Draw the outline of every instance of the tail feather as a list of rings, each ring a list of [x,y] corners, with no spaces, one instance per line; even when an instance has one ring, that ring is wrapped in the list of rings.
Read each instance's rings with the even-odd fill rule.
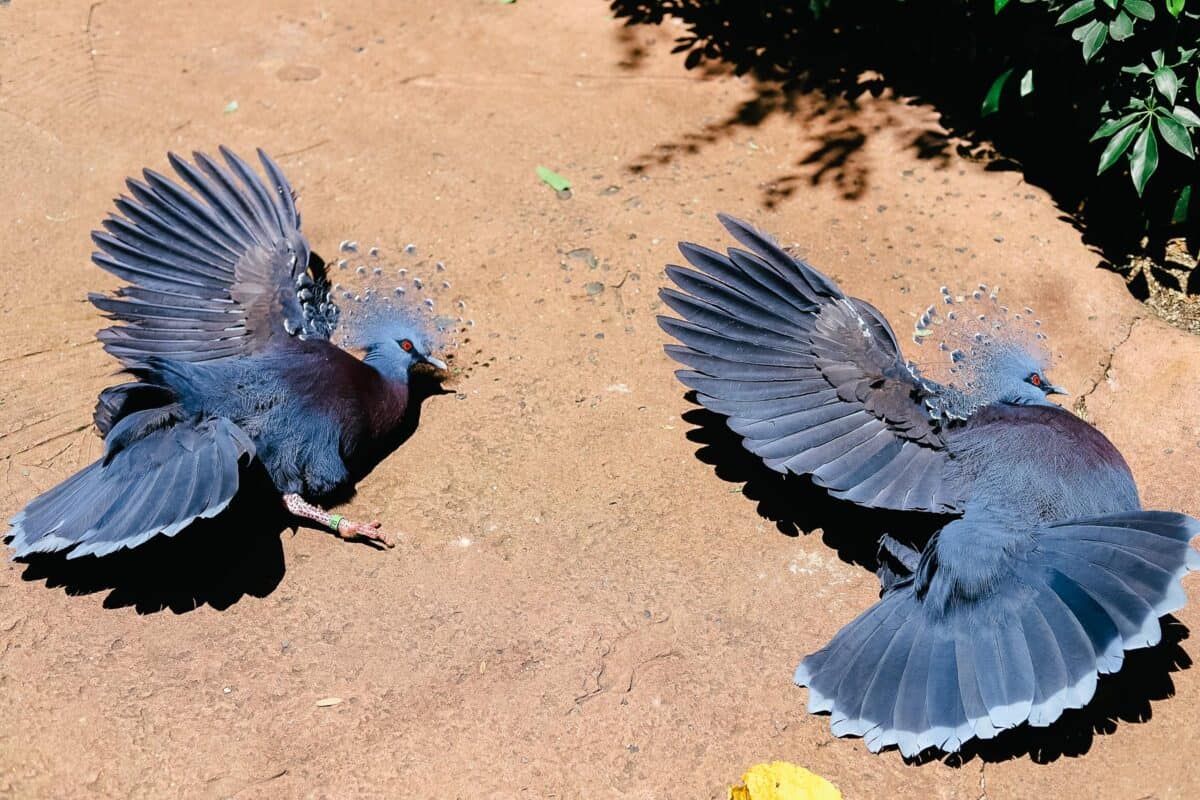
[[[926,692],[929,680],[929,670],[933,653],[931,648],[934,638],[929,629],[922,625],[916,635],[903,674],[898,683],[899,693],[895,701],[892,724],[895,729],[900,732],[898,744],[911,747],[915,745],[904,741],[908,731],[926,730],[930,727],[928,707],[925,702]]]
[[[38,497],[9,521],[15,558],[39,552],[69,550],[67,558],[106,554],[122,548],[133,548],[157,534],[172,536],[200,517],[212,517],[224,509],[238,489],[240,460],[254,456],[254,445],[246,434],[226,419],[207,419],[194,423],[182,422],[166,427],[151,426],[139,437],[125,437],[120,447]]]
[[[926,712],[928,725],[928,737],[934,746],[946,750],[957,750],[970,735],[970,729],[960,692],[958,691],[959,677],[956,647],[953,639],[937,638],[930,647],[930,657],[925,695]],[[905,738],[905,743],[910,751],[918,749],[921,742]]]
[[[1035,681],[1032,704],[1028,722],[1034,726],[1045,726],[1060,716],[1068,704],[1081,705],[1088,699],[1073,691],[1074,683],[1069,676],[1067,663],[1063,655],[1061,642],[1055,635],[1046,618],[1036,604],[1030,604],[1025,608],[1020,621],[1034,664]]]
[[[1179,579],[1200,561],[1189,542],[1200,530],[1200,523],[1182,514],[1139,512],[1064,523],[1031,531],[1006,531],[997,521],[973,519],[971,514],[944,527],[926,550],[914,580],[897,583],[878,603],[840,631],[824,649],[806,658],[796,670],[796,682],[809,688],[809,711],[830,711],[833,734],[863,736],[871,751],[895,745],[908,757],[933,747],[952,753],[972,738],[986,739],[1019,725],[1048,726],[1068,709],[1081,707],[1092,699],[1099,675],[1120,670],[1126,651],[1156,644],[1161,636],[1159,617],[1179,608],[1185,600]]]
[[[860,716],[874,724],[864,735],[870,742],[874,736],[881,736],[885,730],[893,727],[893,717],[898,680],[903,674],[905,666],[911,656],[913,643],[921,625],[920,617],[913,615],[905,620],[878,661],[872,679],[865,692]]]
[[[869,686],[881,658],[900,628],[905,618],[896,607],[886,607],[881,604],[871,610],[879,612],[879,622],[873,631],[868,623],[857,642],[853,641],[857,632],[844,629],[852,647],[845,647],[839,655],[831,654],[831,659],[849,660],[852,668],[845,671],[843,679],[836,686],[836,693],[832,693],[833,703],[831,724],[848,734],[861,736],[868,730],[861,723],[861,709],[866,697],[862,687]]]

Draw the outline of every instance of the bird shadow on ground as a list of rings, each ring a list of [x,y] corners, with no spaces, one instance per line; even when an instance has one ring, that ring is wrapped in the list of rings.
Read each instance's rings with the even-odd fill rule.
[[[932,534],[948,520],[946,516],[916,512],[896,512],[865,508],[833,497],[807,477],[778,473],[767,467],[760,458],[744,448],[741,437],[728,428],[725,417],[698,406],[685,413],[682,420],[694,426],[687,434],[689,440],[701,445],[695,454],[699,460],[714,467],[716,475],[727,482],[742,484],[741,494],[756,503],[758,514],[772,522],[780,533],[794,537],[821,529],[823,543],[835,550],[843,561],[861,566],[873,572],[879,568],[877,553],[879,538],[886,533],[919,549]],[[689,392],[686,399],[695,403],[695,392]]]
[[[727,427],[725,417],[698,406],[682,416],[693,427],[686,436],[699,445],[696,458],[712,466],[720,479],[743,485],[742,493],[757,504],[758,514],[772,521],[780,532],[792,537],[821,528],[823,542],[835,550],[843,561],[878,571],[877,540],[884,532],[919,549],[950,517],[916,512],[894,512],[865,509],[831,497],[809,479],[776,473],[742,445],[742,438]],[[1170,673],[1190,668],[1192,662],[1180,643],[1189,637],[1188,628],[1170,614],[1162,619],[1163,639],[1157,646],[1128,652],[1120,672],[1100,677],[1094,697],[1084,708],[1071,710],[1050,726],[1037,728],[1025,724],[985,741],[973,740],[956,754],[931,750],[904,761],[917,766],[936,761],[958,768],[977,760],[992,763],[1027,757],[1042,765],[1063,758],[1087,754],[1096,736],[1114,733],[1121,722],[1133,724],[1148,721],[1152,716],[1152,701],[1169,698],[1176,692]],[[686,399],[695,403],[695,392],[689,392]]]
[[[139,614],[152,614],[168,609],[179,615],[206,605],[223,611],[247,596],[265,598],[278,587],[286,571],[280,534],[287,528],[308,527],[286,512],[270,479],[257,463],[241,470],[241,487],[229,507],[215,518],[199,521],[173,537],[157,536],[134,549],[120,551],[103,557],[87,556],[70,560],[60,553],[33,554],[22,560],[27,566],[21,577],[27,581],[44,581],[48,588],[62,588],[69,596],[108,592],[102,606],[112,609],[134,607]],[[432,395],[450,393],[429,377],[417,375],[410,389],[410,410],[397,434],[380,443],[368,461],[358,466],[357,473],[363,476],[416,432],[423,402]],[[352,487],[337,497],[321,498],[325,503],[345,502],[355,494]]]
[[[279,536],[290,520],[262,469],[243,468],[239,492],[228,508],[216,517],[197,522],[173,537],[156,536],[138,547],[101,557],[89,556],[69,560],[61,553],[34,554],[24,559],[27,566],[21,577],[27,581],[44,581],[48,589],[61,587],[69,596],[108,592],[102,604],[109,609],[133,607],[141,614],[151,614],[167,609],[179,614],[207,605],[223,611],[247,595],[261,598],[270,594],[280,583],[286,570]]]

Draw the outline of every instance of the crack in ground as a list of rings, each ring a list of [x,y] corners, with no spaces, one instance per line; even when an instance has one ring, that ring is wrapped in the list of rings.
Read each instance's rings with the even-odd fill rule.
[[[96,61],[95,36],[92,29],[94,15],[97,9],[104,4],[105,0],[98,0],[89,6],[84,31],[89,62],[89,82],[93,101],[98,101],[100,93],[99,80]]]
[[[635,664],[631,670],[628,680],[627,685],[622,693],[627,694],[633,690],[636,675],[639,669],[653,662],[669,658],[680,657],[679,653],[673,649],[660,652]]]
[[[1129,341],[1137,324],[1146,317],[1135,315],[1131,320],[1122,339],[1110,348],[1106,358],[1101,362],[1102,370],[1100,376],[1092,382],[1090,387],[1079,395],[1073,406],[1075,413],[1081,418],[1087,421],[1088,417],[1087,399],[1096,391],[1100,384],[1106,382],[1109,378],[1113,362],[1117,351]]]

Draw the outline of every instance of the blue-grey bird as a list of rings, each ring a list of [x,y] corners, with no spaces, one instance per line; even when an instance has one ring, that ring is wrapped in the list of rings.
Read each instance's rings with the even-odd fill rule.
[[[833,734],[863,736],[872,752],[894,744],[908,757],[934,747],[951,753],[973,738],[985,739],[1023,723],[1042,727],[1092,698],[1098,675],[1119,671],[1125,652],[1160,641],[1160,617],[1185,605],[1181,577],[1200,562],[1190,543],[1200,524],[1185,514],[1142,510],[1132,475],[1120,453],[1100,432],[1047,398],[1062,391],[1048,379],[1044,338],[1029,310],[1008,310],[985,285],[961,297],[943,288],[941,301],[921,314],[915,339],[935,342],[945,370],[905,361],[888,321],[867,302],[845,295],[834,282],[743,222],[721,216],[724,226],[747,250],[731,249],[724,255],[689,243],[680,246],[692,269],[669,265],[666,272],[679,289],[663,288],[660,298],[683,319],[659,317],[662,328],[681,343],[665,349],[686,368],[677,376],[773,470],[807,475],[833,495],[867,507],[942,513],[947,520],[920,553],[884,536],[881,553],[903,565],[902,575],[881,569],[885,589],[879,602],[839,631],[826,647],[804,659],[795,672],[796,683],[809,689],[809,711],[830,713]]]
[[[142,180],[127,180],[129,195],[116,199],[116,210],[93,235],[95,264],[130,284],[110,296],[90,294],[91,302],[119,324],[100,331],[97,337],[133,379],[102,391],[93,418],[105,444],[102,458],[30,502],[10,520],[14,556],[69,549],[68,558],[134,547],[157,535],[173,536],[197,519],[218,515],[238,492],[241,464],[260,461],[292,514],[324,524],[345,538],[366,537],[390,546],[394,541],[377,523],[357,523],[326,511],[311,502],[345,491],[372,461],[379,446],[402,425],[409,405],[409,374],[423,364],[436,380],[446,376],[446,364],[431,353],[438,340],[432,316],[418,298],[378,294],[352,304],[356,315],[342,319],[324,263],[310,256],[291,186],[275,163],[259,149],[265,179],[231,151],[221,148],[224,163],[197,152],[194,165],[172,154],[168,157],[181,183],[147,169]],[[329,341],[336,329],[343,343],[366,353],[361,360]]]

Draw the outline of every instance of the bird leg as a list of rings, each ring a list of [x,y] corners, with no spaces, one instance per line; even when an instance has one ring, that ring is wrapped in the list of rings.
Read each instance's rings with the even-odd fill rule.
[[[380,522],[356,523],[309,503],[298,494],[285,494],[283,498],[285,506],[290,513],[298,517],[314,521],[336,532],[341,538],[352,539],[359,536],[379,542],[390,548],[395,546],[395,540],[388,534],[382,531]]]
[[[910,573],[915,573],[919,567],[920,559],[920,551],[902,543],[890,535],[885,533],[879,540],[879,555],[885,554],[889,555],[897,561]]]
[[[917,571],[920,561],[920,552],[898,541],[889,534],[884,534],[880,539],[877,554],[878,563],[877,576],[885,593],[886,593],[907,582]],[[894,568],[898,565],[899,569]]]

